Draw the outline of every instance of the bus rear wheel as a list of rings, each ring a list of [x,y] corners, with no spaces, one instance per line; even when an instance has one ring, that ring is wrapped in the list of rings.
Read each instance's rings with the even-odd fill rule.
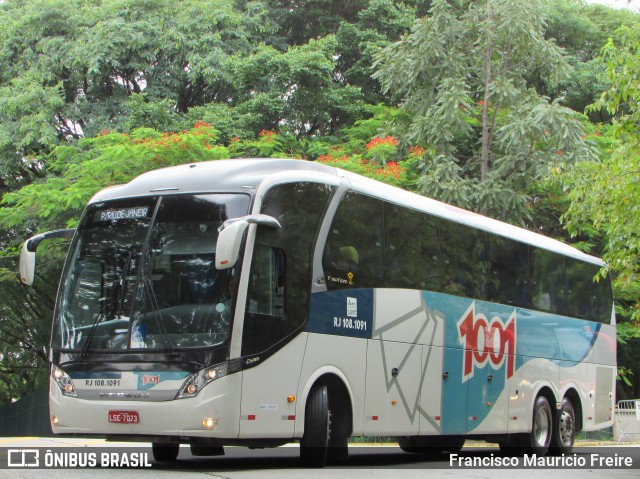
[[[305,465],[309,467],[324,467],[327,462],[328,450],[331,433],[331,426],[329,404],[328,391],[327,386],[322,383],[313,387],[307,400],[305,419],[305,428],[304,435],[300,443],[300,455]]]
[[[518,446],[527,454],[535,454],[539,456],[544,456],[548,452],[551,442],[554,421],[550,404],[547,398],[543,396],[538,396],[535,402],[533,410],[532,432],[524,434],[519,437]]]
[[[572,453],[576,434],[576,419],[573,404],[569,399],[565,397],[562,402],[560,408],[557,412],[552,435],[552,443],[550,449],[551,453],[559,455]]]
[[[178,443],[152,443],[152,452],[154,460],[158,462],[172,462],[176,461],[179,453],[179,447],[180,447]]]

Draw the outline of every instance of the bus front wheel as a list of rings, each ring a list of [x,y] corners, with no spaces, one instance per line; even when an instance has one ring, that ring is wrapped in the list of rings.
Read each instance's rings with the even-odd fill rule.
[[[179,453],[179,447],[180,447],[178,443],[152,443],[152,452],[154,460],[158,462],[175,462]]]
[[[325,467],[327,460],[331,427],[328,392],[327,386],[322,383],[313,387],[307,400],[305,419],[305,428],[303,437],[300,443],[300,455],[305,465],[311,467]]]

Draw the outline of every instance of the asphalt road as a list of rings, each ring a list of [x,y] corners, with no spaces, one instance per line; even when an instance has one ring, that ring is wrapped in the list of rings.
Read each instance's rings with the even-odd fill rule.
[[[193,478],[324,478],[413,478],[448,479],[462,477],[477,479],[545,479],[640,478],[640,445],[623,447],[577,447],[574,455],[559,459],[561,468],[551,468],[538,464],[524,465],[524,457],[517,458],[520,468],[489,467],[505,458],[497,448],[472,446],[463,448],[458,460],[451,460],[448,456],[430,457],[408,454],[395,447],[350,447],[349,461],[343,464],[329,466],[324,469],[307,469],[302,466],[297,446],[293,445],[274,449],[256,450],[233,447],[225,448],[225,456],[206,458],[192,456],[187,445],[181,448],[178,462],[166,465],[154,463],[147,448],[152,468],[95,468],[37,469],[22,467],[7,468],[7,451],[39,449],[43,458],[44,452],[81,451],[85,454],[103,450],[121,451],[138,449],[149,445],[127,443],[117,444],[94,440],[51,438],[0,438],[0,453],[4,453],[0,462],[0,478],[87,478],[95,479],[132,478],[138,479]],[[628,460],[634,462],[632,467],[627,465]],[[575,466],[582,462],[582,467]]]

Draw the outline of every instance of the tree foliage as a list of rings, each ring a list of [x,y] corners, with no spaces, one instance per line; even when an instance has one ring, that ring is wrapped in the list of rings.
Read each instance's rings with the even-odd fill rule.
[[[551,164],[593,157],[593,152],[582,139],[584,135],[581,122],[576,113],[562,105],[559,99],[549,100],[529,85],[532,75],[541,75],[553,81],[566,75],[570,69],[562,50],[545,36],[545,11],[541,2],[489,0],[484,2],[434,0],[429,15],[416,21],[410,34],[383,50],[377,58],[377,71],[374,76],[380,80],[385,90],[401,100],[404,107],[414,115],[409,129],[413,142],[429,145],[434,153],[421,164],[421,192],[436,196],[446,196],[449,201],[517,223],[529,219],[528,209],[532,184]]]
[[[631,27],[626,27],[619,32],[619,42],[609,39],[602,51],[602,59],[605,65],[606,79],[610,86],[591,107],[595,110],[604,110],[614,117],[611,135],[614,140],[610,153],[598,162],[580,163],[566,173],[564,179],[566,193],[572,201],[565,216],[571,232],[578,235],[588,224],[604,234],[603,254],[609,268],[616,276],[619,290],[626,301],[631,291],[632,304],[632,320],[640,319],[640,302],[637,297],[640,286],[640,175],[640,116],[638,84],[640,80],[640,27]],[[634,327],[635,335],[640,332]]]

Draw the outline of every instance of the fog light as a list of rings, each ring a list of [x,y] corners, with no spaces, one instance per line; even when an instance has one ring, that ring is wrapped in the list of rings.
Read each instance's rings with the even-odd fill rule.
[[[203,418],[202,425],[207,429],[213,429],[216,425],[216,423],[214,419],[212,418],[205,418],[204,420]]]

